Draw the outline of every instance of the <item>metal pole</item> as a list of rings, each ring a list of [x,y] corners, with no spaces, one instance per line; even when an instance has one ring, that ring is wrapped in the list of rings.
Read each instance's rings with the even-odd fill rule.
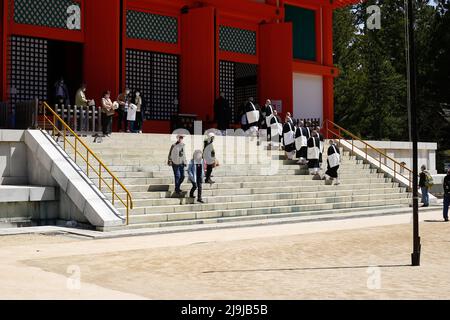
[[[420,266],[420,258],[421,248],[419,232],[419,228],[418,205],[419,201],[418,196],[418,143],[417,120],[417,110],[416,87],[416,61],[415,50],[414,27],[414,4],[413,0],[407,0],[407,24],[408,22],[407,31],[408,35],[407,39],[408,43],[407,47],[408,57],[408,70],[409,98],[408,100],[410,117],[410,131],[413,148],[413,195],[413,253],[411,254],[412,262],[412,266]]]

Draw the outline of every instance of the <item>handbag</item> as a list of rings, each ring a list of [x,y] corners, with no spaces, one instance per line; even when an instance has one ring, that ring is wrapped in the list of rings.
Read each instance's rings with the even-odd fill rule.
[[[313,141],[314,147],[309,147],[307,151],[307,155],[308,159],[319,159],[320,155],[320,151],[318,147],[316,145],[315,138],[313,138]]]
[[[334,151],[336,152],[328,156],[328,161],[331,169],[332,168],[333,168],[339,165],[340,165],[340,157],[339,152],[338,154],[335,147],[333,144],[333,147]]]

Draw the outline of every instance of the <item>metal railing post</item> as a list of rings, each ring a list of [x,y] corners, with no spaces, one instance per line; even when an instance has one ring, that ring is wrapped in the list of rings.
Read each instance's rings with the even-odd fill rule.
[[[112,178],[112,204],[115,205],[115,180],[116,179]]]
[[[87,150],[86,153],[87,157],[86,155],[86,163],[87,171],[87,175],[89,178],[89,150]]]
[[[76,132],[77,132],[78,118],[78,108],[75,104],[74,109],[74,126],[73,130]]]
[[[77,146],[78,140],[76,136],[75,138],[75,154],[74,159],[76,164],[77,163],[77,159],[78,151]]]
[[[54,140],[55,137],[55,131],[56,121],[56,117],[54,113],[53,115],[53,121],[52,132],[52,136]]]

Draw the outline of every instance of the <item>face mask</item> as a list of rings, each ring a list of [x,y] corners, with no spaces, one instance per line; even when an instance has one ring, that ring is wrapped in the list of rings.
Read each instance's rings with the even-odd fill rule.
[[[130,91],[126,91],[126,95],[129,95],[130,93]]]
[[[136,97],[139,97],[140,95],[140,93],[136,93]]]

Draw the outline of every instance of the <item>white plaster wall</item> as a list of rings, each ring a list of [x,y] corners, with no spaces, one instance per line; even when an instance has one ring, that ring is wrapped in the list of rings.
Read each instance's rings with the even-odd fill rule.
[[[408,142],[394,141],[365,141],[369,144],[379,149],[394,159],[399,162],[405,162],[407,168],[412,168],[412,143]],[[431,174],[437,174],[436,165],[436,157],[437,143],[419,143],[418,148],[419,146],[418,158],[419,168],[423,165],[425,165]],[[369,155],[375,157],[377,153],[369,151]],[[362,148],[362,144],[355,142],[355,146]]]
[[[323,121],[323,78],[322,76],[294,73],[293,79],[294,83],[294,109],[294,119],[305,118],[319,118]]]
[[[24,130],[0,130],[0,184],[15,185],[24,185],[28,184],[27,169],[26,147],[24,143]]]

